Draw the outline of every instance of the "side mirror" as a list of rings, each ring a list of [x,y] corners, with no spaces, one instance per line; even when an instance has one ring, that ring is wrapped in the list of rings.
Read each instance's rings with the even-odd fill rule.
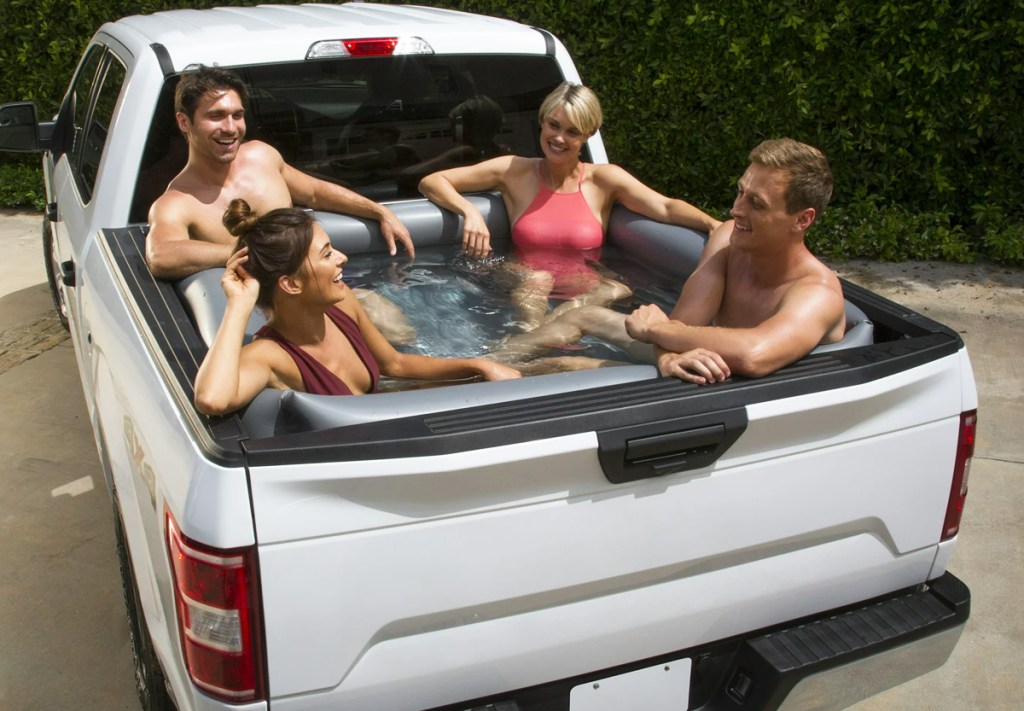
[[[40,133],[41,126],[38,121],[36,107],[34,102],[17,102],[0,105],[0,151],[13,152],[36,152],[44,149]]]

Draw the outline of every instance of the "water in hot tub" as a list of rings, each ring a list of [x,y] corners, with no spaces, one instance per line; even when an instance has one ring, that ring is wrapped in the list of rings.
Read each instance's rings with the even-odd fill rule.
[[[350,255],[343,272],[349,287],[372,289],[398,306],[416,330],[416,343],[398,347],[402,351],[440,357],[477,357],[489,355],[506,337],[520,332],[510,295],[494,285],[493,272],[500,262],[514,257],[503,255],[482,259],[473,259],[449,247],[417,248],[415,260],[376,254]],[[628,313],[644,303],[657,303],[668,312],[672,308],[681,285],[630,260],[619,250],[606,246],[602,252],[601,266],[633,289],[633,295],[610,305],[617,311]],[[619,347],[587,334],[576,343],[546,347],[538,356],[583,356],[636,363]],[[551,298],[548,308],[555,308],[561,301]]]

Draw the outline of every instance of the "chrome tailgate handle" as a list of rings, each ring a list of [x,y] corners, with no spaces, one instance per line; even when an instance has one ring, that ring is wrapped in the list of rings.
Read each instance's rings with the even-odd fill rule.
[[[739,437],[748,425],[745,408],[736,408],[728,410],[640,425],[598,431],[599,460],[606,478],[613,483],[622,483],[708,467],[719,458]]]

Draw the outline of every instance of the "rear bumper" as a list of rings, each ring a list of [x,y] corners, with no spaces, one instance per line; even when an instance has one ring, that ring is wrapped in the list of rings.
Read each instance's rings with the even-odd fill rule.
[[[731,703],[718,703],[718,699],[702,708],[778,709],[788,711],[811,709],[840,709],[942,666],[953,651],[970,613],[970,593],[967,586],[949,572],[921,589],[908,591],[837,613],[829,613],[808,621],[746,641],[722,692]]]
[[[942,666],[951,655],[970,613],[970,592],[967,586],[949,572],[926,585],[879,598],[857,606],[833,611],[739,639],[726,640],[702,648],[685,650],[623,667],[446,707],[434,711],[542,711],[569,710],[569,692],[578,685],[634,670],[683,659],[692,660],[689,709],[704,711],[745,709],[793,711],[840,709]]]

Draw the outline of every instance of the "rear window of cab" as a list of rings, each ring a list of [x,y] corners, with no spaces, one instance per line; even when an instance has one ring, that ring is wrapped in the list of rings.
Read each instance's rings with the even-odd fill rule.
[[[556,61],[550,56],[502,55],[409,55],[378,57],[351,57],[232,68],[240,74],[251,92],[246,118],[247,138],[263,140],[277,148],[288,163],[305,172],[342,185],[376,201],[418,197],[417,184],[428,173],[508,153],[527,156],[539,155],[538,109],[544,98],[563,80]],[[174,121],[173,96],[177,76],[166,80],[144,152],[131,217],[132,222],[145,222],[149,206],[184,164],[188,151]]]

